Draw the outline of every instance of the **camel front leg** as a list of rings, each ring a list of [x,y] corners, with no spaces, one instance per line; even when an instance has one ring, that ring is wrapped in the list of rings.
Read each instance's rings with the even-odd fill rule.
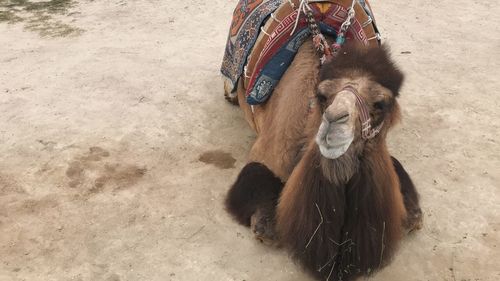
[[[256,238],[262,242],[269,243],[274,243],[276,240],[275,227],[276,221],[275,217],[277,201],[283,187],[283,183],[265,165],[255,162],[250,162],[241,171],[237,179],[228,192],[226,199],[226,207],[229,213],[242,225],[250,226]]]

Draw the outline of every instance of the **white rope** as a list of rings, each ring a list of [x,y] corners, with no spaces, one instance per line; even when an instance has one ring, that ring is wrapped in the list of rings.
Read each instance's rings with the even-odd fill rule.
[[[363,23],[362,26],[364,28],[373,22],[372,18],[370,17],[372,16],[368,16],[368,20]]]
[[[367,41],[370,41],[374,39],[380,40],[381,38],[380,34],[378,33],[376,33],[375,36],[368,38]]]
[[[279,24],[283,21],[277,19],[274,14],[275,13],[271,13],[271,18]]]
[[[251,77],[247,75],[248,66],[247,64],[244,68],[244,74],[245,78],[251,78]]]
[[[265,35],[270,36],[270,34],[264,30],[263,26],[261,26],[260,30],[261,28],[261,33],[262,31]]]
[[[313,8],[309,7],[308,0],[301,0],[300,3],[299,7],[297,10],[297,17],[293,28],[290,34],[291,37],[294,33],[298,25],[300,18],[300,17],[302,11],[305,15],[306,13],[306,8],[311,11],[313,10],[311,9]]]
[[[356,2],[356,0],[353,0],[351,5],[350,9],[354,9],[355,4]]]
[[[348,10],[348,14],[346,19],[342,24],[340,29],[342,30],[340,31],[346,32],[349,28],[355,16],[355,12],[354,8],[356,1],[357,0],[353,0],[349,9]]]

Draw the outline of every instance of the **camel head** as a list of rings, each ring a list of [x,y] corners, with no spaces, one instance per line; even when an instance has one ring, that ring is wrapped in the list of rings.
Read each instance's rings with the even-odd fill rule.
[[[354,159],[359,157],[367,147],[374,147],[374,144],[385,141],[386,132],[399,118],[399,107],[396,99],[403,80],[403,75],[390,59],[388,49],[385,45],[380,48],[368,48],[352,45],[346,45],[332,61],[322,66],[320,73],[320,82],[317,89],[317,97],[322,115],[321,122],[316,137],[316,141],[323,157],[327,159],[337,159],[343,157]]]

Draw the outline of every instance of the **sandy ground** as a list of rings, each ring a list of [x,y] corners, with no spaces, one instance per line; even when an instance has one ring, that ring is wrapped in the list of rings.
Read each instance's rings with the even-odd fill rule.
[[[255,136],[245,123],[241,111],[223,101],[219,67],[235,0],[143,1],[69,1],[63,9],[7,7],[9,0],[0,0],[4,18],[0,23],[0,280],[239,280],[309,280],[282,250],[271,249],[254,241],[249,230],[234,223],[223,209],[223,196],[246,160],[246,155]],[[372,279],[381,281],[422,280],[477,281],[500,280],[500,103],[498,98],[500,65],[500,8],[495,0],[391,1],[372,0],[372,4],[382,33],[408,78],[401,99],[405,121],[389,136],[391,150],[406,166],[420,190],[425,217],[425,229],[406,238],[393,263]]]

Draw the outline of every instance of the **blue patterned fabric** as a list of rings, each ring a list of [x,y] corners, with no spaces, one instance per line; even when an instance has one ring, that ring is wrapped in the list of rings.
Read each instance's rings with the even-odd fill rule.
[[[227,42],[225,52],[221,69],[221,73],[231,82],[232,90],[234,90],[241,75],[248,56],[257,39],[261,27],[270,14],[276,10],[281,4],[283,0],[240,0],[233,14],[233,21]]]
[[[260,104],[266,101],[270,96],[275,87],[293,60],[299,48],[311,34],[310,29],[306,27],[295,33],[293,37],[282,47],[279,50],[267,64],[260,73],[254,86],[251,90],[247,97],[247,103],[254,105]],[[323,23],[319,23],[320,29],[325,34],[336,38],[336,31],[331,27]]]

